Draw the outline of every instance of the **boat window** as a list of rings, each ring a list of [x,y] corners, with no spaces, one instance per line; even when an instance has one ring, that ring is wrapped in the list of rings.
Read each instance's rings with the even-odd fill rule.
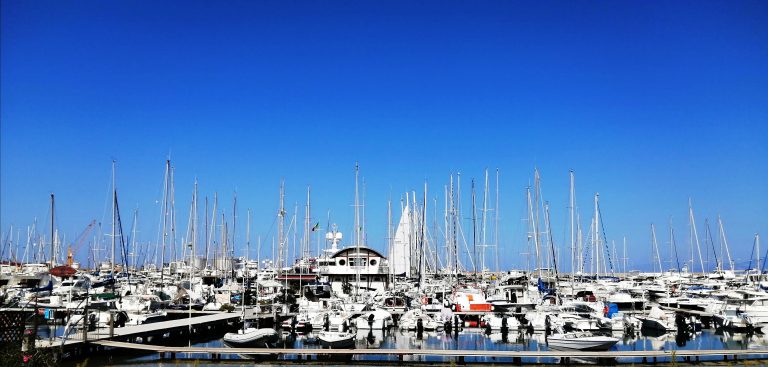
[[[338,264],[342,266],[346,264],[346,260],[342,259],[341,258],[338,262]]]
[[[374,266],[375,265],[377,264],[377,260],[375,259],[371,259],[370,261],[370,265]]]

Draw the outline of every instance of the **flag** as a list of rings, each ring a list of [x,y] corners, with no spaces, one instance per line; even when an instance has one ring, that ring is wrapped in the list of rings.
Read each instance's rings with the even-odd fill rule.
[[[318,222],[312,227],[311,231],[313,232],[319,229],[319,222]]]

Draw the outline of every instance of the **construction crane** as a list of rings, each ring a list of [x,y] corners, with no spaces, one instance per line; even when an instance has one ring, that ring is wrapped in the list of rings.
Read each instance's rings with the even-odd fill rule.
[[[77,238],[72,245],[68,246],[67,259],[67,265],[71,267],[74,262],[73,257],[73,253],[77,252],[77,251],[82,245],[95,226],[97,222],[94,218],[81,233]]]

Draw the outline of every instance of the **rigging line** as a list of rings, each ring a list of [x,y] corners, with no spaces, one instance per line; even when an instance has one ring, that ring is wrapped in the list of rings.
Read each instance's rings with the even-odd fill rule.
[[[612,275],[614,271],[610,249],[608,245],[607,237],[605,233],[605,229],[604,222],[605,222],[603,214],[602,214],[599,202],[598,203],[598,211],[599,215],[602,220],[600,223],[602,231],[603,239],[605,244],[608,261]]]
[[[756,243],[754,241],[753,243],[752,250],[751,252],[749,264],[747,268],[747,270],[750,270],[752,267],[752,262],[754,258],[755,247]]]

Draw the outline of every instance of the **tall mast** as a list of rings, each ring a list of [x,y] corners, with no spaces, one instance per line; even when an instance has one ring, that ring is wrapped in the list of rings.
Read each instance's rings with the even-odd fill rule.
[[[392,231],[392,219],[391,200],[391,196],[387,202],[387,242],[389,258],[394,260],[393,254]],[[394,277],[393,267],[389,265],[388,270],[389,272],[388,277],[392,277],[392,282],[394,283],[393,275]]]
[[[659,249],[656,236],[655,226],[652,222],[651,226],[652,244],[652,245],[655,250],[654,254],[658,262],[659,270],[660,273],[663,273],[663,269],[659,252]]]
[[[702,272],[703,275],[705,272],[704,264],[700,246],[699,240],[695,223],[694,216],[691,199],[689,197],[689,218],[691,230],[691,253],[692,257],[691,262],[691,272],[693,272],[693,247],[694,241],[698,251],[698,255]]]
[[[721,240],[721,244],[723,244],[725,248],[730,268],[733,273],[734,269],[734,262],[732,261],[725,233],[722,221],[720,216],[718,214],[718,223]]]
[[[360,224],[359,201],[359,191],[358,186],[359,170],[359,166],[357,161],[355,164],[355,188],[354,209],[354,221],[355,245],[359,248],[361,232]]]
[[[233,263],[235,248],[236,233],[237,201],[237,195],[236,190],[233,195],[233,206],[232,221],[233,219],[231,242],[231,246],[227,247],[229,252],[225,254],[225,260],[227,265],[230,269],[230,274],[234,276],[234,272]]]
[[[113,159],[112,166],[112,218],[111,241],[111,275],[114,279],[115,263],[116,235],[116,222],[115,224],[116,216],[116,187],[115,170],[115,166],[116,162]]]
[[[452,231],[451,236],[451,240],[453,259],[453,271],[452,273],[457,283],[458,283],[459,256],[458,251],[457,223],[456,199],[454,193],[453,179],[453,175],[451,175],[450,184],[450,192],[449,190],[450,198],[451,226]]]
[[[494,216],[495,214],[494,227],[494,251],[495,267],[495,271],[500,271],[498,250],[499,240],[499,216],[500,218],[499,209],[499,177],[500,175],[498,167],[496,170],[496,181],[495,185],[496,189],[495,202],[495,209]]]
[[[50,195],[51,213],[51,247],[50,264],[49,268],[53,268],[55,263],[55,228],[54,216],[55,204],[54,195],[53,191]]]
[[[472,215],[471,220],[472,218],[473,233],[472,231],[473,237],[473,268],[474,276],[477,277],[477,233],[476,216],[475,193],[475,182],[473,178],[471,181],[471,191]]]
[[[170,194],[169,186],[170,178],[170,159],[166,159],[166,165],[164,185],[163,205],[162,228],[162,241],[161,250],[160,273],[160,286],[161,298],[162,296],[162,292],[164,285],[164,271],[165,251],[167,243],[168,232],[167,231],[169,202],[168,198]]]
[[[570,181],[570,201],[569,205],[570,223],[570,233],[571,255],[571,270],[572,276],[575,272],[574,267],[574,259],[576,254],[575,243],[575,228],[574,224],[575,216],[575,182],[574,171],[570,169],[569,173]]]
[[[529,185],[526,189],[527,214],[528,218],[528,227],[529,233],[527,237],[527,243],[528,247],[527,256],[527,269],[528,273],[532,272],[530,268],[531,264],[530,258],[532,253],[531,248],[531,239],[535,240],[534,241],[534,248],[537,259],[539,255],[538,250],[538,244],[536,238],[535,231],[536,233],[535,225],[535,221],[533,215],[533,206],[531,192]],[[541,275],[540,272],[539,270],[539,275]]]
[[[543,266],[543,253],[541,247],[539,216],[540,198],[540,175],[536,167],[534,174],[534,200],[533,205],[534,215],[533,219],[534,237],[534,241],[536,249],[536,265],[539,270],[539,275],[540,279]]]
[[[250,233],[251,213],[250,209],[247,209],[246,236],[246,266],[249,259],[250,253]],[[247,273],[247,265],[246,267],[246,275]]]
[[[170,209],[171,231],[171,237],[170,239],[171,243],[170,248],[173,253],[172,258],[174,261],[177,260],[177,250],[175,246],[176,232],[176,223],[175,200],[175,191],[174,176],[175,170],[172,166],[170,169],[170,178],[169,182],[170,186],[169,190],[170,196]]]
[[[419,265],[419,290],[423,289],[424,278],[425,268],[426,258],[425,260],[426,252],[426,224],[427,219],[426,215],[427,211],[427,183],[425,180],[424,185],[423,204],[421,216],[420,235],[420,242]]]
[[[285,248],[284,227],[285,216],[284,201],[284,180],[281,180],[280,191],[280,206],[278,214],[278,253],[277,260],[276,264],[278,269],[282,268],[282,263],[284,255]]]
[[[193,211],[191,231],[191,260],[190,264],[191,268],[191,273],[194,274],[196,263],[197,240],[198,210],[198,182],[196,177],[194,182],[193,203]]]
[[[305,210],[305,218],[304,239],[302,248],[302,257],[306,259],[310,254],[310,249],[311,245],[310,244],[311,240],[310,227],[310,212],[311,206],[310,208],[311,190],[311,186],[307,186],[307,200]]]
[[[204,203],[205,216],[204,220],[205,220],[204,232],[205,240],[205,248],[204,263],[203,267],[206,268],[208,267],[208,261],[209,237],[209,231],[208,212],[209,208],[208,207],[208,198],[206,195]]]
[[[486,168],[484,173],[485,177],[484,185],[483,204],[481,222],[481,243],[482,247],[481,260],[481,271],[485,272],[486,266],[486,251],[487,247],[486,234],[486,228],[488,205],[489,178],[488,173],[488,169]]]
[[[360,224],[359,201],[358,181],[359,175],[359,166],[357,161],[355,164],[355,196],[354,200],[355,212],[354,210],[355,221],[354,225],[355,225],[356,256],[355,260],[356,276],[356,289],[355,296],[359,298],[360,280],[360,270],[361,262],[360,253],[361,231]]]
[[[596,193],[594,197],[594,207],[595,211],[594,216],[595,216],[594,231],[594,241],[595,245],[594,245],[596,257],[595,259],[596,265],[596,279],[599,278],[600,270],[600,254],[601,250],[600,246],[599,225],[599,208],[598,210],[599,193]]]

